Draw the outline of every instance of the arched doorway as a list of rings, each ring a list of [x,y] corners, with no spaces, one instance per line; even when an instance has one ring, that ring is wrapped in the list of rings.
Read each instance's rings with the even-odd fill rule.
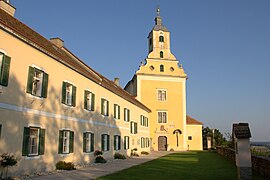
[[[167,137],[165,136],[159,136],[158,139],[158,151],[167,151]]]

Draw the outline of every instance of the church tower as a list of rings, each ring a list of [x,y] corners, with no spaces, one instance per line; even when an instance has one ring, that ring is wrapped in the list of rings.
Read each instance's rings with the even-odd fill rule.
[[[183,67],[171,52],[170,45],[170,33],[167,28],[163,24],[160,14],[160,10],[158,7],[154,26],[148,36],[148,46],[149,52],[145,62],[140,65],[139,70],[137,70],[131,81],[130,80],[124,89],[127,91],[152,110],[149,116],[149,122],[151,142],[151,148],[156,151],[177,150],[187,150],[189,146],[187,141],[188,139],[187,135],[186,102],[186,83],[187,75],[184,71]],[[141,123],[142,127],[143,123]]]

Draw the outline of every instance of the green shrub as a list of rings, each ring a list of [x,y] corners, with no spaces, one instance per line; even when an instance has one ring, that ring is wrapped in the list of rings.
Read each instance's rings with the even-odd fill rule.
[[[1,159],[0,160],[0,166],[3,166],[1,167],[6,168],[6,180],[8,177],[7,178],[8,170],[9,166],[11,166],[11,167],[16,165],[18,161],[14,156],[15,155],[9,155],[8,153],[4,153],[0,155]],[[2,179],[3,171],[2,172],[0,176],[0,179]]]
[[[99,156],[103,155],[103,152],[99,150],[97,150],[94,152],[94,156]]]
[[[97,156],[95,160],[95,163],[106,163],[107,161],[101,156]]]
[[[114,154],[114,159],[126,159],[126,158],[123,154],[117,153]]]
[[[60,161],[56,164],[56,169],[59,170],[74,170],[77,168],[75,168],[73,163],[70,162]]]
[[[149,155],[149,152],[145,151],[142,151],[141,154],[145,155]]]

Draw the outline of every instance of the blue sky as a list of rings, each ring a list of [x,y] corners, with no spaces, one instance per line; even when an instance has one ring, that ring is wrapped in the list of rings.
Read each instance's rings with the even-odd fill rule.
[[[94,69],[108,78],[120,77],[120,83],[122,87],[131,79],[140,64],[147,56],[148,51],[147,44],[147,37],[154,24],[154,19],[156,15],[156,6],[160,6],[164,25],[171,31],[171,50],[183,66],[188,75],[187,88],[187,113],[211,128],[216,128],[223,132],[231,132],[233,122],[249,122],[253,141],[270,141],[270,48],[270,0],[168,0],[164,1],[144,0],[129,1],[121,0],[111,1],[107,0],[89,1],[85,0],[79,1],[50,0],[44,1],[29,0],[25,1],[13,0],[10,1],[17,9],[14,16],[48,39],[52,37],[61,37],[65,42],[65,46]]]

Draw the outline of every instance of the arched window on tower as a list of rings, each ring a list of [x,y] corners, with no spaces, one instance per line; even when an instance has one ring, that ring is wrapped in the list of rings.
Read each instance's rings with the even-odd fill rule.
[[[163,55],[163,51],[160,51],[160,58],[161,58],[165,57]]]
[[[160,35],[159,38],[159,42],[164,42],[164,36]]]
[[[160,72],[164,72],[164,65],[160,65]]]

